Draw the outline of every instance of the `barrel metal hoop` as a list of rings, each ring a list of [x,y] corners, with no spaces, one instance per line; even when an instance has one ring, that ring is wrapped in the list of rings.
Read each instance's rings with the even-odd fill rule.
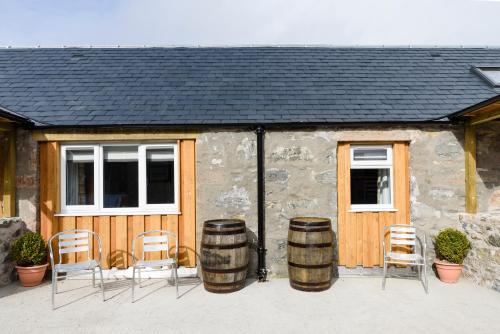
[[[226,269],[208,268],[204,267],[206,266],[202,266],[202,271],[209,273],[219,273],[223,274],[228,273],[236,273],[238,272],[247,271],[247,265],[244,266],[235,268]]]
[[[326,243],[307,244],[297,243],[290,241],[288,241],[288,245],[293,247],[306,248],[321,248],[332,247],[332,242]]]
[[[305,269],[319,269],[328,268],[332,266],[332,263],[326,264],[308,265],[299,264],[295,263],[289,261],[288,264],[290,266]]]
[[[222,286],[220,287],[227,286],[234,286],[234,285],[238,286],[245,283],[246,279],[242,279],[242,280],[231,282],[219,282],[203,281],[207,284],[213,286]]]
[[[331,283],[330,281],[316,282],[304,282],[298,281],[291,279],[290,280],[291,282],[295,284],[305,286],[316,287],[321,286],[327,284],[325,285],[330,285]]]
[[[225,223],[224,221],[220,220],[215,220],[213,221],[206,221],[204,224],[204,226],[214,228],[226,228],[243,227],[245,226],[245,222],[243,221],[238,221],[230,223]]]
[[[203,232],[204,234],[209,235],[228,235],[245,233],[246,232],[245,228],[240,228],[240,229],[228,231],[222,230],[218,230],[212,231],[204,229]]]
[[[293,231],[304,232],[324,232],[331,231],[331,229],[330,227],[320,228],[315,229],[303,228],[292,226],[290,226],[289,229]]]
[[[309,226],[331,226],[331,222],[329,221],[310,222],[297,221],[293,220],[290,223],[290,225]]]
[[[246,247],[248,243],[247,241],[235,244],[220,245],[218,244],[207,244],[203,243],[201,244],[201,248],[214,249],[233,249],[237,248]]]

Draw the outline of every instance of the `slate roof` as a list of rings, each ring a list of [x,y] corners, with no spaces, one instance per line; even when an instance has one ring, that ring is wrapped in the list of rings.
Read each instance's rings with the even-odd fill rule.
[[[0,49],[0,106],[47,125],[150,125],[310,123],[375,122],[417,122],[447,119],[446,116],[496,96],[500,94],[470,70],[473,65],[500,65],[500,49],[478,48],[345,48],[323,47],[224,47],[220,48],[66,48]]]

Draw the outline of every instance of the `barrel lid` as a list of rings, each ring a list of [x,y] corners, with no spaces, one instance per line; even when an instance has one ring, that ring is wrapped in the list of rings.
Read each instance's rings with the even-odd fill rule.
[[[290,219],[290,224],[292,224],[304,226],[328,226],[331,224],[331,220],[329,218],[315,217],[295,217]]]
[[[237,227],[241,227],[245,226],[245,221],[240,219],[216,219],[214,220],[208,220],[204,222],[204,226],[207,227],[224,228]]]

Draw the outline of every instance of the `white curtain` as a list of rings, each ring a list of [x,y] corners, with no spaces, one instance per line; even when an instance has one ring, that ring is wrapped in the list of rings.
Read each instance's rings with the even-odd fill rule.
[[[377,203],[380,204],[390,204],[391,197],[390,190],[390,180],[389,169],[379,169],[378,171],[377,188]]]
[[[67,205],[79,205],[78,196],[78,186],[79,182],[78,173],[78,164],[71,161],[67,161],[67,167],[66,171],[67,175],[66,180],[66,201]]]

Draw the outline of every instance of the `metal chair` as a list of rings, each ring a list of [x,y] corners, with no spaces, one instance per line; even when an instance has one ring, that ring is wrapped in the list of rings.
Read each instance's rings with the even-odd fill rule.
[[[55,294],[57,294],[57,282],[58,278],[57,274],[61,272],[70,272],[86,270],[92,270],[92,283],[95,288],[95,271],[98,267],[100,275],[102,295],[103,301],[105,301],[103,275],[100,260],[101,262],[101,255],[102,247],[99,235],[93,231],[81,229],[73,229],[71,230],[63,231],[56,234],[51,237],[48,242],[52,272],[52,304],[53,310],[55,303]],[[63,254],[79,253],[81,252],[87,252],[87,260],[79,262],[66,264],[62,263]],[[92,248],[89,246],[94,238],[95,237],[98,243],[98,260],[91,258]],[[54,255],[52,245],[54,239],[57,239],[59,259],[59,263],[55,264],[54,259]]]
[[[159,270],[167,269],[171,269],[175,280],[176,290],[176,297],[179,298],[178,287],[178,275],[177,271],[178,267],[178,241],[177,234],[164,230],[150,230],[139,234],[134,238],[132,246],[133,269],[132,288],[132,302],[134,302],[135,292],[135,271],[138,270],[139,282],[139,287],[141,283],[141,269],[157,267],[163,267]],[[145,260],[145,253],[152,253],[155,252],[160,252],[160,260]],[[170,252],[170,238],[175,239],[175,250],[174,257],[171,257]],[[136,245],[139,240],[142,244],[142,249],[139,260],[136,256]]]
[[[425,258],[427,243],[425,233],[423,236],[423,242],[417,235],[417,231],[415,227],[410,225],[394,224],[384,228],[381,236],[383,251],[383,257],[384,261],[383,274],[382,289],[385,290],[386,279],[387,275],[387,268],[388,264],[398,264],[403,265],[416,266],[418,271],[418,275],[423,285],[425,292],[428,293],[427,266],[426,256]],[[385,236],[387,231],[389,231],[389,247],[387,252],[385,242]],[[420,252],[417,251],[417,245],[421,246],[419,247]],[[423,271],[422,273],[421,267],[423,267]]]

